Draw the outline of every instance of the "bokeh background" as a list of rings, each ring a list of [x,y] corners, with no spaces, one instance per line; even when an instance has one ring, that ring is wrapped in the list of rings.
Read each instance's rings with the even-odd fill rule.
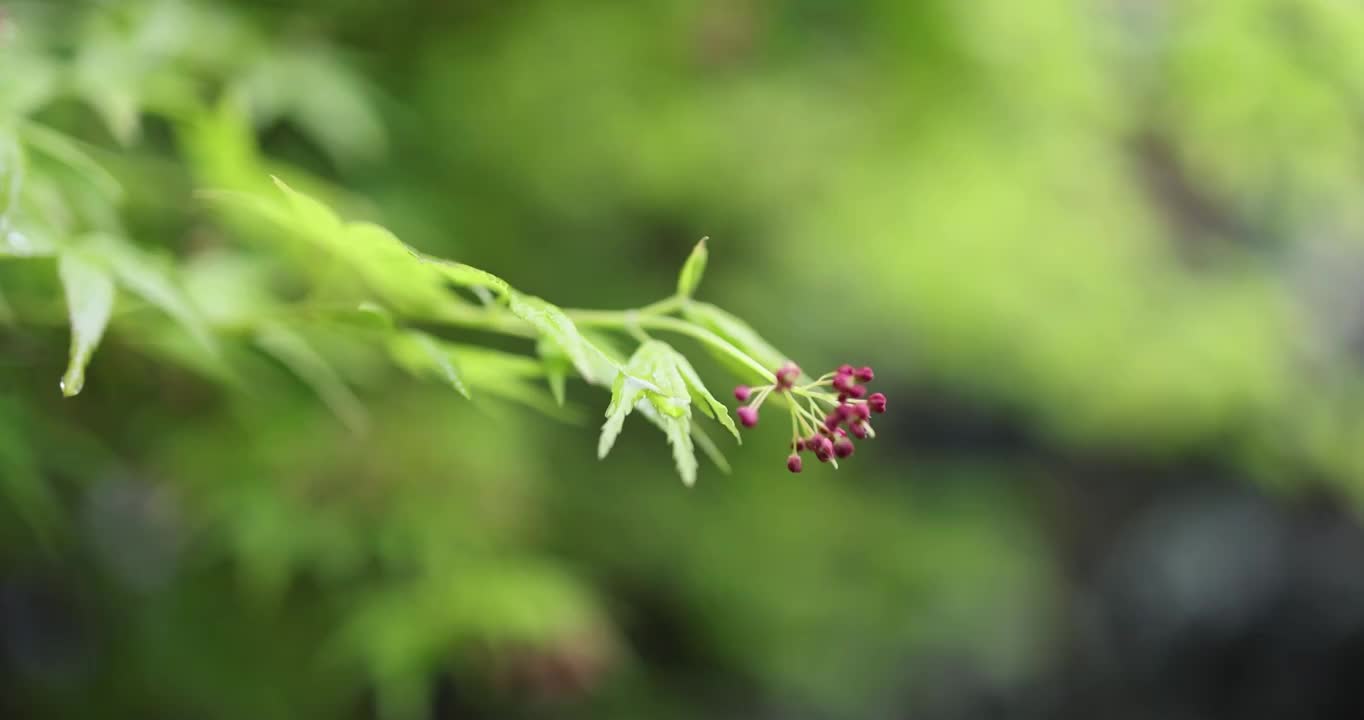
[[[379,220],[416,248],[483,267],[565,307],[634,307],[666,295],[696,238],[713,238],[702,296],[742,316],[807,368],[872,363],[892,410],[844,469],[785,473],[781,422],[750,432],[727,477],[707,466],[694,489],[678,482],[661,437],[632,425],[606,462],[594,459],[601,390],[571,386],[577,423],[372,370],[355,381],[370,427],[358,436],[287,373],[253,372],[236,388],[169,361],[136,334],[137,312],[115,324],[79,398],[63,399],[55,388],[68,350],[50,264],[0,262],[0,486],[0,714],[7,718],[696,718],[1359,718],[1364,657],[1364,373],[1364,5],[1344,0],[961,2],[957,0],[513,0],[11,2],[1,3],[0,117],[37,119],[78,139],[126,188],[118,211],[132,238],[229,296],[251,279],[210,259],[236,242],[194,195],[197,188],[263,184],[249,147],[355,216]],[[717,365],[701,366],[715,388],[731,383]]]

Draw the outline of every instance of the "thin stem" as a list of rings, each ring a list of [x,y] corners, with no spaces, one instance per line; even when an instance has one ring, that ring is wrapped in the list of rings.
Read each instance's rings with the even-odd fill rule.
[[[643,330],[639,322],[640,316],[638,311],[627,311],[626,316],[626,329],[630,335],[642,344],[650,342],[652,338]]]
[[[791,406],[794,411],[793,416],[797,418],[803,431],[809,433],[810,436],[818,435],[818,422],[812,423],[806,418],[804,410],[794,401],[791,401]]]
[[[689,336],[741,363],[767,382],[775,382],[775,377],[772,372],[727,341],[710,331],[686,321],[664,315],[645,315],[640,311],[640,316],[636,319],[640,327],[667,331]],[[604,311],[570,311],[569,316],[577,325],[585,327],[602,327],[619,329],[628,327],[628,313]]]
[[[818,422],[822,423],[824,421],[820,417],[820,410],[813,399],[807,397],[807,401],[810,407],[811,416]]]
[[[642,315],[667,315],[677,310],[681,309],[686,302],[686,298],[675,295],[642,307],[637,311]]]
[[[536,337],[536,331],[523,320],[494,305],[475,309],[461,309],[457,312],[446,311],[435,317],[430,317],[428,321],[470,329],[530,338]]]
[[[623,316],[629,312],[634,312],[642,316],[666,316],[682,308],[688,299],[675,295],[636,309],[632,311],[604,311],[580,309],[564,309],[576,322],[579,317]]]
[[[830,404],[836,407],[839,403],[836,397],[830,394],[822,392],[812,391],[808,389],[810,386],[792,388],[793,392],[804,397],[811,399],[821,400]]]

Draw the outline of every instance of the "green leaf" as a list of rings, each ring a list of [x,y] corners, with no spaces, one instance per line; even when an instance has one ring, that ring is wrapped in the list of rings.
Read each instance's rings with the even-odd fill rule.
[[[674,351],[675,357],[675,364],[689,390],[695,406],[701,410],[706,416],[716,420],[732,434],[738,442],[742,445],[742,438],[726,406],[713,396],[705,386],[699,375],[686,358],[682,355]]]
[[[13,22],[7,22],[0,30],[0,47],[4,48],[6,73],[4,82],[0,84],[0,112],[10,117],[20,117],[29,115],[48,102],[63,89],[60,66],[47,56],[40,56],[36,53],[11,52],[13,37]]]
[[[745,322],[729,313],[713,305],[697,302],[690,302],[684,306],[683,313],[686,318],[723,338],[764,366],[770,369],[776,369],[786,362],[785,356],[763,338]],[[738,363],[723,354],[713,353],[719,359],[741,376],[749,377],[754,375],[754,370]]]
[[[591,384],[604,384],[613,378],[620,369],[602,351],[582,336],[570,318],[559,308],[539,298],[512,291],[509,295],[509,307],[511,312],[534,327],[537,331],[561,347],[581,376]]]
[[[387,135],[362,79],[343,64],[336,55],[313,47],[286,46],[261,58],[242,79],[242,87],[250,100],[257,127],[267,127],[286,117],[299,127],[340,165],[347,165],[381,157],[387,146]]]
[[[679,276],[677,290],[679,297],[691,297],[702,279],[706,266],[708,258],[707,242],[708,238],[703,237],[695,246],[685,263]]]
[[[12,131],[0,130],[0,257],[35,257],[52,255],[55,251],[54,246],[42,236],[21,230],[18,216],[20,208],[20,193],[25,176],[25,160],[22,147],[17,137]]]
[[[449,385],[466,398],[470,398],[470,393],[460,373],[457,369],[453,357],[454,353],[449,346],[425,333],[413,330],[405,330],[392,334],[387,343],[390,354],[398,365],[417,377],[433,375]]]
[[[227,248],[218,248],[197,253],[176,269],[176,285],[183,289],[186,300],[206,325],[243,327],[258,318],[272,316],[280,311],[279,304],[272,293],[272,266],[260,254],[250,254]]]
[[[461,359],[461,367],[464,371],[466,379],[475,387],[482,387],[488,379],[505,378],[511,380],[538,379],[544,377],[544,370],[542,364],[527,356],[473,345],[447,343]]]
[[[727,460],[712,439],[704,431],[699,424],[693,422],[690,429],[694,442],[724,474],[730,474],[732,469]]]
[[[0,257],[27,258],[53,256],[56,252],[57,248],[46,236],[27,232],[16,225],[10,218],[0,217]]]
[[[352,312],[343,313],[343,318],[351,322],[358,327],[382,330],[391,330],[395,328],[396,324],[391,314],[384,308],[376,303],[368,302],[360,302]]]
[[[427,255],[416,253],[417,258],[433,267],[443,276],[455,285],[463,287],[484,287],[495,291],[500,295],[504,296],[509,293],[511,289],[508,283],[495,275],[469,265]]]
[[[612,398],[599,442],[598,453],[602,459],[606,456],[621,431],[624,419],[637,408],[663,430],[672,448],[679,472],[687,485],[694,483],[697,469],[691,435],[690,398],[685,381],[678,370],[676,361],[679,356],[670,346],[659,341],[647,341],[639,347],[613,383]]]
[[[537,352],[545,369],[545,377],[556,402],[562,407],[565,402],[567,373],[571,366],[571,361],[559,345],[549,338],[542,336],[537,344]]]
[[[636,403],[645,391],[645,387],[622,371],[617,376],[612,386],[612,397],[606,413],[607,421],[603,426],[598,445],[598,457],[603,460],[610,452],[623,427],[624,420],[635,408]]]
[[[650,403],[640,400],[635,409],[652,424],[670,437],[678,425],[684,425],[695,441],[723,473],[729,474],[731,469],[727,461],[714,444],[695,423],[688,420],[668,417],[658,412]],[[682,456],[686,449],[673,445],[679,471],[686,485],[691,486],[695,481],[696,464],[694,458]],[[690,481],[688,474],[686,467],[690,467]]]
[[[24,173],[24,162],[22,150],[17,138],[12,131],[0,129],[0,226],[4,225],[6,217],[17,209]]]
[[[641,345],[635,356],[641,359],[637,362],[632,358],[631,370],[654,383],[658,389],[647,392],[646,396],[659,412],[670,417],[690,417],[691,398],[686,383],[677,366],[677,359],[682,357],[667,344],[660,341],[650,341]]]
[[[694,485],[698,466],[696,459],[690,431],[691,425],[689,418],[676,418],[663,416],[664,430],[672,450],[676,466],[685,485],[690,486]]]
[[[185,290],[172,279],[172,268],[160,258],[150,256],[134,245],[119,237],[108,235],[84,237],[83,249],[106,264],[112,271],[120,286],[160,309],[182,326],[198,344],[212,353],[216,353],[217,345],[207,325]]]
[[[339,242],[342,228],[342,221],[329,206],[304,193],[293,188],[276,176],[270,177],[278,189],[282,191],[300,227],[312,234],[331,243]]]
[[[312,389],[329,409],[354,433],[363,433],[368,425],[368,417],[363,405],[340,376],[320,354],[309,344],[305,338],[286,326],[277,323],[267,322],[258,327],[255,337],[256,345],[275,358]]]
[[[563,369],[559,368],[551,369],[547,367],[546,379],[556,403],[561,407],[566,403],[566,374]]]
[[[83,388],[86,368],[106,329],[114,303],[114,283],[111,274],[104,268],[74,253],[66,252],[58,260],[59,277],[63,286],[69,315],[71,332],[70,361],[66,372],[61,381],[61,390],[67,398],[78,394]]]
[[[545,375],[542,363],[525,356],[476,346],[459,344],[448,344],[458,356],[466,383],[482,396],[494,396],[518,403],[554,418],[569,422],[576,422],[582,419],[581,411],[571,406],[560,407],[544,391],[537,381]]]
[[[83,148],[79,141],[59,132],[35,123],[28,123],[21,126],[19,130],[20,136],[29,148],[60,163],[91,184],[100,192],[109,198],[116,199],[122,196],[123,190],[121,183],[100,163],[91,157]]]
[[[461,302],[445,286],[445,274],[437,264],[426,260],[385,228],[368,222],[345,223],[326,205],[274,177],[274,182],[287,199],[289,212],[283,214],[252,202],[239,205],[265,219],[282,223],[286,229],[338,259],[381,299],[399,310],[438,317],[456,312],[451,308]]]
[[[71,67],[70,90],[91,107],[104,123],[112,136],[122,145],[130,145],[140,134],[140,106],[147,75],[142,47],[132,28],[105,17],[85,25]]]
[[[91,93],[87,98],[91,105],[106,125],[110,133],[120,145],[127,147],[133,144],[141,134],[141,126],[138,99],[133,93],[118,89],[112,88]]]

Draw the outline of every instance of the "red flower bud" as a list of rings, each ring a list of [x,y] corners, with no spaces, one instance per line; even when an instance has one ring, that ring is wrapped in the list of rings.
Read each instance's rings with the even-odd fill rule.
[[[874,370],[869,366],[864,366],[856,371],[855,375],[857,379],[864,383],[872,381],[874,378]]]
[[[883,393],[874,393],[868,398],[867,403],[871,411],[879,414],[885,412],[886,408],[886,397]]]
[[[853,367],[849,364],[844,363],[837,370],[837,375],[852,375],[855,371]]]
[[[786,466],[789,471],[793,473],[800,473],[803,468],[802,458],[798,454],[793,454],[788,457]]]
[[[752,393],[752,389],[745,385],[735,386],[734,393],[735,398],[740,402],[747,402]]]
[[[858,385],[851,388],[849,394],[854,398],[861,398],[866,395],[867,390],[865,386]]]
[[[742,425],[748,428],[754,427],[758,422],[758,412],[756,408],[745,406],[737,409],[737,415]]]
[[[852,455],[855,449],[853,444],[850,440],[843,438],[834,443],[834,454],[840,458],[845,458]]]
[[[858,439],[863,439],[868,436],[867,427],[865,423],[861,421],[855,421],[849,428],[851,434]]]

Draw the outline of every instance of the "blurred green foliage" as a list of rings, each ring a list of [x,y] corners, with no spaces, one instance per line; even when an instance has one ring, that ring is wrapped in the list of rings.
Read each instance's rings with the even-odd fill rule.
[[[62,619],[37,648],[6,644],[6,700],[23,716],[112,717],[408,717],[442,713],[442,702],[496,716],[894,715],[905,694],[932,693],[933,679],[914,671],[931,656],[958,658],[996,688],[1024,683],[1047,666],[1061,590],[1041,495],[1054,477],[1046,455],[1102,455],[1160,465],[1196,459],[1278,489],[1325,488],[1354,505],[1364,489],[1360,207],[1364,137],[1364,7],[1334,0],[1036,3],[745,1],[276,3],[132,0],[126,3],[7,2],[0,38],[0,388],[0,566],[7,598],[55,591]],[[455,334],[459,382],[412,337],[388,347],[352,338],[386,319],[357,311],[300,332],[278,306],[303,289],[259,255],[282,255],[314,281],[335,270],[223,199],[272,195],[271,173],[353,218],[375,219],[422,253],[458,258],[568,307],[636,307],[668,292],[694,238],[711,235],[704,296],[735,310],[808,367],[867,361],[902,398],[938,397],[1016,422],[1028,451],[916,441],[932,403],[892,405],[893,421],[843,472],[786,476],[776,459],[784,428],[760,427],[735,454],[733,475],[682,488],[645,432],[627,424],[611,459],[595,462],[593,429],[545,419],[596,419],[604,393],[571,385],[563,409],[545,388],[534,342]],[[55,382],[68,362],[65,298],[50,251],[78,239],[117,290],[110,330],[77,398],[63,400]],[[436,300],[416,280],[380,288],[405,307],[429,309]],[[471,387],[472,401],[399,370]],[[236,324],[248,343],[214,339]]]

